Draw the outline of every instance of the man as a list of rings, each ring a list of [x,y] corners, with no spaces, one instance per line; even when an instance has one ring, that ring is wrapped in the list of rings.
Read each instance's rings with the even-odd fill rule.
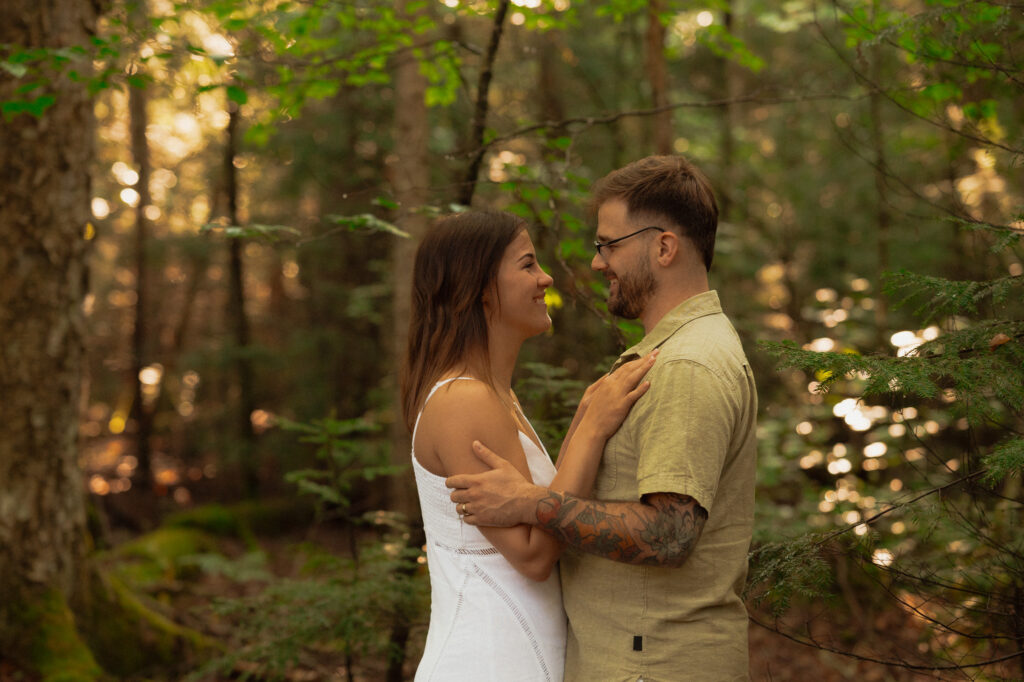
[[[477,455],[494,468],[485,474],[450,476],[451,498],[468,523],[476,525],[536,524],[567,544],[561,562],[564,604],[570,621],[565,679],[583,681],[744,680],[748,678],[747,615],[740,594],[745,580],[753,520],[756,396],[752,374],[738,338],[708,283],[717,223],[717,206],[708,182],[698,169],[681,157],[648,157],[611,173],[595,186],[591,206],[597,210],[596,254],[591,265],[609,280],[608,308],[613,314],[643,322],[646,336],[621,355],[617,365],[658,348],[660,353],[648,377],[652,385],[605,447],[591,500],[531,485],[502,459],[476,443]]]

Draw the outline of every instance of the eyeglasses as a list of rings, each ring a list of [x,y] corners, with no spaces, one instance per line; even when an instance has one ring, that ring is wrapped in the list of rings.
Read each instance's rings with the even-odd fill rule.
[[[610,246],[648,230],[657,230],[660,232],[665,232],[665,229],[655,226],[648,226],[625,236],[614,239],[604,242],[594,241],[593,244],[599,255],[603,257],[602,248]]]

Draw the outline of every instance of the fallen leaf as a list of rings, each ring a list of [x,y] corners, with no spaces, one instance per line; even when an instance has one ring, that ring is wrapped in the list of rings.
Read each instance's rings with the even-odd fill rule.
[[[991,338],[990,343],[990,350],[993,351],[998,347],[1010,341],[1011,339],[1007,334],[1003,333],[998,333]]]

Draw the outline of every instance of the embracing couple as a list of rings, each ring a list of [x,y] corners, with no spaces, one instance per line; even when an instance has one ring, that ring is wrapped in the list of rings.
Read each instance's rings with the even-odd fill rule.
[[[739,340],[708,282],[719,212],[709,183],[698,169],[680,156],[648,157],[609,174],[594,186],[591,205],[598,219],[592,268],[609,280],[608,308],[614,315],[643,322],[645,338],[622,354],[610,372],[586,390],[554,465],[511,389],[511,378],[522,342],[551,328],[543,294],[553,281],[542,269],[523,220],[500,212],[470,212],[441,218],[418,246],[413,279],[413,310],[403,384],[403,412],[413,436],[412,459],[426,532],[432,603],[428,635],[415,680],[532,681],[625,681],[744,680],[748,678],[747,615],[741,597],[753,524],[756,396],[753,377]]]

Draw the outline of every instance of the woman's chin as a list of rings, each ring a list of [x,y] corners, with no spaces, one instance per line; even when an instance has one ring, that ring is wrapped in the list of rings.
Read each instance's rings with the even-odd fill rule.
[[[550,316],[545,315],[546,319],[543,323],[539,321],[529,329],[528,333],[531,338],[547,333],[552,329],[552,321]]]

